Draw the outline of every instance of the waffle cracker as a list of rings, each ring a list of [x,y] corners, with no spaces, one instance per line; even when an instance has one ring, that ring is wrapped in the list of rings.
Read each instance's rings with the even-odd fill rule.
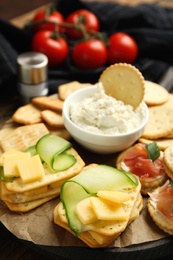
[[[129,64],[123,63],[118,63],[120,64],[116,64],[112,65],[104,70],[99,79],[99,82],[102,82],[106,93],[107,94],[117,99],[118,100],[122,100],[125,104],[129,104],[135,108],[133,109],[137,108],[142,101],[144,97],[145,86],[143,77],[139,70],[133,66]]]
[[[32,104],[33,104],[37,107],[42,110],[47,109],[54,110],[52,111],[62,112],[63,102],[63,101],[58,98],[44,96],[44,97],[43,96],[34,98],[31,100]]]
[[[92,85],[89,83],[81,83],[77,81],[73,81],[65,84],[63,84],[58,86],[58,95],[61,100],[65,100],[70,94],[79,89],[90,86]]]
[[[148,106],[159,105],[163,104],[168,101],[169,95],[169,93],[165,88],[158,84],[150,81],[145,81],[145,91],[144,100],[145,102]]]
[[[27,104],[18,108],[12,116],[12,120],[15,122],[26,125],[31,124],[39,123],[43,121],[42,120],[40,114],[40,109],[36,107],[32,104],[28,103],[30,104]]]
[[[15,149],[21,151],[22,151],[29,147],[30,146],[35,145],[36,142],[44,135],[49,133],[49,131],[46,126],[42,123],[37,123],[39,124],[34,124],[30,125],[20,126],[14,129],[13,132],[11,132],[7,134],[1,139],[0,143],[3,150],[4,151],[6,151],[10,149]]]

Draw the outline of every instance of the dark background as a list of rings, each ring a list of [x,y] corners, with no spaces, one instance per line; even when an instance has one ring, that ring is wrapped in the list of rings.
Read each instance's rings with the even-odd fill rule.
[[[30,12],[30,11],[43,5],[45,5],[51,2],[50,0],[35,0],[37,1],[31,0],[25,0],[27,1],[19,0],[0,0],[0,18],[2,18],[8,20],[12,19],[13,18],[24,14],[25,13]]]

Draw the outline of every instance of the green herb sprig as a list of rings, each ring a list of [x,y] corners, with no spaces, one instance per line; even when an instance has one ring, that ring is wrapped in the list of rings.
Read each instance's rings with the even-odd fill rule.
[[[144,145],[146,146],[147,154],[148,154],[148,158],[152,160],[153,161],[155,161],[160,155],[160,150],[156,142],[153,142],[149,144]]]

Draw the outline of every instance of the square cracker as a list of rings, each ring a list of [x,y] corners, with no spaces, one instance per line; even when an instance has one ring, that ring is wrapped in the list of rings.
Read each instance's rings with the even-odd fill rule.
[[[44,96],[45,97],[36,97],[31,100],[32,104],[33,104],[37,107],[42,110],[47,109],[60,112],[62,111],[63,103],[63,101],[57,98]]]
[[[52,127],[63,128],[64,126],[63,118],[62,115],[55,111],[49,110],[44,110],[42,111],[41,112],[41,117],[48,125]]]
[[[48,166],[44,165],[45,175],[40,179],[36,181],[30,182],[23,184],[21,178],[16,178],[12,181],[14,182],[5,182],[4,184],[6,189],[9,191],[16,193],[22,193],[27,191],[31,191],[38,188],[42,187],[46,185],[52,185],[58,182],[60,182],[71,178],[78,174],[83,168],[85,166],[85,162],[83,160],[80,156],[75,149],[71,148],[70,149],[66,151],[68,153],[72,155],[76,158],[76,161],[74,165],[73,165],[69,168],[63,171],[56,173],[54,171],[50,171],[50,170],[51,169],[46,167]]]
[[[50,132],[51,133],[59,136],[67,140],[70,140],[72,138],[71,135],[65,127],[63,128],[50,127],[49,125],[46,125],[48,129]]]
[[[81,83],[77,81],[73,81],[65,84],[63,84],[58,86],[58,95],[61,100],[65,100],[69,95],[79,89],[93,85],[89,83]]]
[[[37,124],[21,126],[18,127],[11,132],[4,136],[0,141],[1,147],[4,150],[2,151],[6,151],[10,149],[15,149],[21,151],[22,151],[29,147],[30,146],[35,145],[38,140],[43,136],[49,133],[49,131],[45,125],[46,124],[40,123]]]
[[[88,225],[87,231],[83,232],[80,233],[78,237],[80,239],[84,242],[89,246],[94,248],[95,247],[104,247],[110,245],[126,228],[133,220],[139,217],[139,215],[143,208],[143,201],[142,197],[140,193],[140,184],[139,187],[135,190],[137,191],[132,191],[133,195],[133,200],[131,200],[125,203],[126,210],[128,213],[129,218],[125,221],[119,221],[113,220],[109,221],[99,220]],[[73,233],[71,229],[69,228],[68,223],[65,212],[62,202],[59,202],[54,209],[53,213],[54,219],[55,224],[56,224],[62,227],[71,233]]]
[[[40,114],[40,109],[36,107],[32,104],[28,103],[30,104],[27,104],[18,108],[12,116],[12,120],[15,122],[26,125],[38,123],[42,122],[42,121]]]
[[[44,198],[37,199],[33,201],[21,203],[12,203],[5,201],[4,201],[7,206],[11,211],[20,212],[27,212],[31,211],[31,210],[36,208],[49,201],[58,196],[56,195],[51,195],[53,196],[48,196]]]

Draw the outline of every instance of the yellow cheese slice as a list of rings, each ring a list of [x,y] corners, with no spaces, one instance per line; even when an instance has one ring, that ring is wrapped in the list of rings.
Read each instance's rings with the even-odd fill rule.
[[[20,176],[24,184],[25,183],[26,183],[41,179],[44,175],[45,174],[43,166],[40,159],[39,155],[38,154],[28,158],[26,158],[18,162],[18,164],[17,164]]]
[[[123,207],[122,204],[119,203],[115,203],[114,206],[107,203],[107,201],[101,198],[97,197],[90,197],[91,207],[92,205],[93,211],[94,211],[96,215],[99,220],[114,220],[123,221],[128,219],[129,217],[129,215],[127,211],[126,213]]]
[[[12,176],[19,177],[20,175],[17,167],[17,163],[22,160],[26,158],[26,159],[31,157],[30,153],[26,153],[18,151],[13,150],[9,150],[3,154],[3,158],[4,176],[7,177],[14,177]]]
[[[111,201],[111,202],[120,203],[127,201],[133,198],[132,197],[130,194],[118,191],[112,191],[104,190],[100,190],[102,191],[98,191],[97,194],[98,197]]]
[[[77,204],[76,207],[76,213],[81,222],[85,225],[92,223],[98,220],[96,215],[93,210],[90,203],[90,197],[89,197],[85,199],[84,199]]]

